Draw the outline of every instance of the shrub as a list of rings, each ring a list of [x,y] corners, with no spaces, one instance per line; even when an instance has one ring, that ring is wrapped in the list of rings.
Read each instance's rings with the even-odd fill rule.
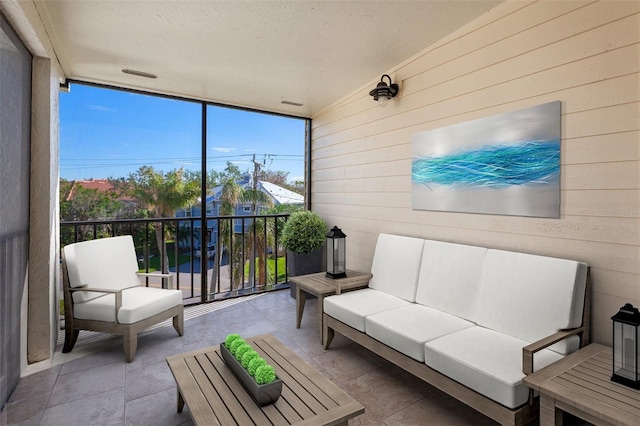
[[[285,224],[282,233],[282,242],[285,247],[295,253],[300,254],[308,254],[323,247],[326,238],[327,230],[325,221],[317,214],[307,210],[308,211],[299,211],[292,214]]]

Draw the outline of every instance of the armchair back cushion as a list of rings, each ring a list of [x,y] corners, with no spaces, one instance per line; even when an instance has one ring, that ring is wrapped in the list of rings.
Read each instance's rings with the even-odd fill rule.
[[[92,287],[117,290],[141,285],[136,273],[138,271],[137,258],[131,235],[117,237],[98,239],[71,244],[64,247],[65,261],[67,268],[70,287],[75,288],[85,285]],[[73,294],[74,303],[82,303],[105,295],[105,293],[80,291]]]
[[[479,305],[483,308],[477,311],[476,322],[482,326],[532,343],[563,329],[581,326],[587,271],[586,264],[576,261],[489,249],[486,255],[480,284]],[[572,346],[568,348],[565,341],[550,348],[565,355],[578,347],[576,342],[570,340]]]
[[[424,240],[416,238],[385,234],[379,234],[371,268],[372,277],[368,287],[411,302],[415,302],[416,291]]]

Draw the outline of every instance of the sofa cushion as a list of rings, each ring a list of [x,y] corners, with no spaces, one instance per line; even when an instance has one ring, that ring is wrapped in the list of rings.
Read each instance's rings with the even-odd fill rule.
[[[182,303],[182,292],[179,290],[172,290],[138,286],[136,287],[127,289],[122,292],[122,305],[118,313],[118,322],[124,324],[132,324],[169,309]],[[115,322],[115,294],[108,294],[103,296],[92,299],[86,302],[78,303],[74,303],[74,318],[83,319],[110,322]]]
[[[371,268],[372,277],[369,283],[369,287],[406,300],[411,302],[415,302],[415,296],[424,240],[416,238],[385,234],[379,234]]]
[[[484,258],[487,252],[486,248],[426,240],[424,246],[416,295],[416,302],[451,314],[472,321],[474,320],[480,279]]]
[[[332,317],[362,332],[365,332],[365,318],[369,315],[404,306],[408,306],[412,304],[405,300],[374,289],[367,288],[328,297],[324,299],[323,311]]]
[[[86,285],[90,287],[101,288],[116,290],[141,285],[136,273],[138,269],[137,258],[132,238],[130,235],[116,237],[104,238],[71,244],[64,247],[64,252],[70,286],[74,288]],[[106,293],[82,292],[73,292],[73,299],[75,303],[84,302],[104,295]],[[110,259],[107,263],[104,259]]]
[[[474,326],[425,343],[425,363],[431,368],[497,402],[510,408],[515,408],[527,402],[529,389],[522,381],[522,347],[526,346],[528,342],[482,327]],[[553,351],[545,349],[536,353],[534,366],[536,370],[559,360],[563,356]]]
[[[562,329],[581,326],[585,290],[587,266],[581,262],[514,252],[495,250],[488,250],[485,257],[483,270],[480,282],[479,309],[476,316],[476,322],[480,325],[504,333],[531,343],[548,336]],[[554,345],[553,349],[565,354],[577,349],[571,344],[573,340]]]
[[[389,310],[367,316],[365,322],[366,334],[402,353],[420,362],[424,362],[424,343],[447,334],[473,326],[474,324],[452,315],[432,308],[417,304]]]

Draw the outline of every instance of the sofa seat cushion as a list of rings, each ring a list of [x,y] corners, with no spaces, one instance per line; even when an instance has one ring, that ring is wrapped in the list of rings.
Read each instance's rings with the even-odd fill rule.
[[[522,382],[522,349],[528,342],[482,327],[474,326],[425,343],[425,362],[428,366],[450,378],[509,408],[517,408],[528,401],[529,388]],[[534,366],[536,370],[559,360],[563,357],[556,352],[546,349],[535,354]]]
[[[470,322],[438,310],[417,304],[408,306],[389,310],[375,314],[366,317],[366,334],[400,352],[420,362],[424,362],[424,344],[428,341],[475,325]]]
[[[124,290],[122,293],[122,306],[118,313],[118,322],[124,324],[132,324],[157,314],[178,305],[182,303],[182,292],[178,290],[172,290],[138,286]],[[80,319],[93,320],[109,322],[115,322],[115,294],[106,294],[106,295],[81,303],[74,303],[74,317]]]
[[[401,298],[390,295],[384,292],[367,288],[328,297],[324,299],[323,311],[330,316],[362,332],[365,332],[365,318],[369,315],[404,306],[409,306],[412,304]]]

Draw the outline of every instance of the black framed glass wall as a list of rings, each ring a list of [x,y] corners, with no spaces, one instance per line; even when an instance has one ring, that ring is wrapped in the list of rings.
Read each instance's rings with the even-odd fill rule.
[[[185,291],[185,298],[205,301],[217,281],[210,271],[219,236],[218,223],[209,217],[222,213],[235,215],[287,211],[293,206],[303,208],[305,201],[305,155],[309,120],[179,98],[162,96],[71,81],[70,93],[61,93],[60,169],[61,183],[61,222],[159,217],[177,219],[169,227],[169,247],[150,243],[141,248],[141,268],[173,272],[187,278],[203,274],[202,284]],[[223,186],[230,180],[246,190],[257,189],[273,195],[270,202],[246,202],[246,195],[236,200],[231,210],[223,208]],[[76,236],[66,235],[61,227],[61,244]],[[151,240],[159,225],[146,227]],[[221,247],[219,263],[223,263],[226,247]],[[168,189],[179,186],[181,198]],[[232,224],[238,231],[241,220]],[[114,232],[106,228],[96,233]]]

